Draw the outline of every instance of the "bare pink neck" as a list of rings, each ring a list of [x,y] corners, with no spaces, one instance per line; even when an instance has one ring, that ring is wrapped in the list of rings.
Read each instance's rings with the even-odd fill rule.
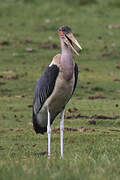
[[[61,46],[61,57],[60,62],[62,67],[63,73],[63,75],[66,80],[70,80],[73,76],[73,65],[72,54],[69,47],[65,44],[62,38],[60,38]]]

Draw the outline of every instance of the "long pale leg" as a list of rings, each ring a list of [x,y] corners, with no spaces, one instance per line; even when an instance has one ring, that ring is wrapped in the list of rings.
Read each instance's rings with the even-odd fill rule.
[[[48,108],[48,122],[47,126],[48,140],[48,156],[50,156],[51,150],[50,152],[51,147],[50,149],[51,141],[51,133],[50,120],[50,113]]]
[[[61,114],[60,127],[60,135],[61,149],[61,158],[63,158],[63,142],[64,128],[64,109]]]

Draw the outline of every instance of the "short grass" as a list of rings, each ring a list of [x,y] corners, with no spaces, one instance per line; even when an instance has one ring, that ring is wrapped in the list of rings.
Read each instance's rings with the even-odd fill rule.
[[[60,179],[102,180],[120,180],[120,113],[119,109],[120,105],[120,47],[119,40],[120,28],[115,28],[112,26],[120,23],[119,19],[120,11],[120,4],[119,0],[111,0],[107,1],[101,0],[64,0],[58,1],[54,0],[50,1],[36,0],[5,0],[0,2],[0,180],[45,179]],[[32,121],[32,110],[31,106],[33,98],[33,92],[36,81],[55,55],[60,52],[59,37],[58,39],[57,30],[62,25],[67,25],[71,27],[73,32],[83,48],[80,57],[73,56],[79,67],[79,78],[77,87],[74,95],[66,108],[66,112],[65,127],[77,129],[79,131],[69,131],[65,130],[64,137],[64,159],[60,160],[60,154],[59,131],[52,131],[52,145],[51,149],[52,153],[50,160],[46,155],[47,149],[47,134],[43,135],[36,135],[29,123]],[[59,117],[57,117],[55,123],[51,126],[54,128],[59,126]],[[77,114],[83,116],[83,118],[77,118]],[[96,118],[99,116],[105,116],[106,118]],[[91,119],[92,115],[95,118]],[[96,122],[95,125],[91,122]],[[68,115],[70,119],[67,119]]]

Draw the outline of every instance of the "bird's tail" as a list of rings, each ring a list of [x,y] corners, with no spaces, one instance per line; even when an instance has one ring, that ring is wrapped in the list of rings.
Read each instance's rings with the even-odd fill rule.
[[[38,124],[37,117],[38,116],[34,113],[34,109],[33,112],[33,127],[37,135],[38,133],[45,134],[43,133],[47,132],[47,127],[42,127]]]

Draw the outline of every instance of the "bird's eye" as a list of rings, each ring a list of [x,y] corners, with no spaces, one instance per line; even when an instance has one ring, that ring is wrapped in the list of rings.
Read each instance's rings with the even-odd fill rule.
[[[65,28],[62,28],[62,31],[65,31]]]

